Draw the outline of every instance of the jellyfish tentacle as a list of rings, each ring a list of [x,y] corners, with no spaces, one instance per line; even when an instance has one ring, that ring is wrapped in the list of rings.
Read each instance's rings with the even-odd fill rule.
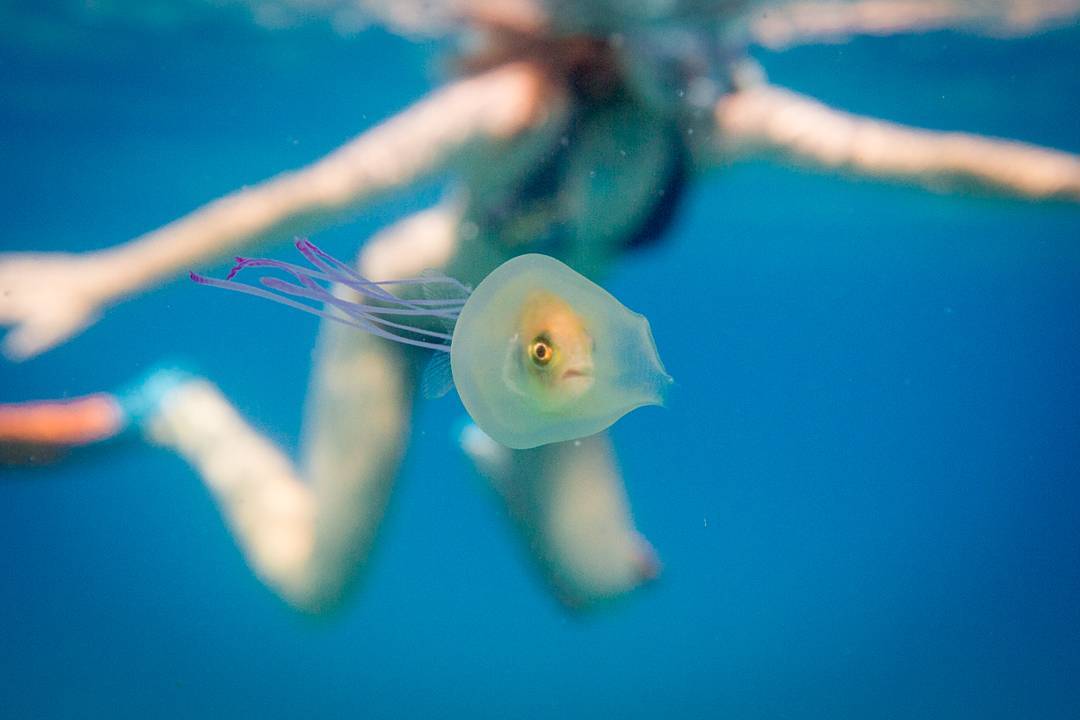
[[[349,318],[327,312],[281,296],[263,289],[229,280],[222,280],[203,276],[192,272],[188,274],[191,280],[201,285],[229,290],[272,301],[300,311],[343,324],[362,329],[367,329],[365,326]]]
[[[422,318],[430,317],[454,320],[459,313],[459,309],[414,309],[392,306],[378,306],[367,303],[355,303],[343,300],[324,288],[317,285],[303,287],[275,277],[264,276],[258,279],[260,283],[274,290],[300,297],[317,300],[331,304],[347,312],[353,313],[358,306],[362,306],[363,316],[402,316]]]
[[[384,281],[375,281],[362,276],[339,260],[326,253],[306,239],[300,239],[295,242],[296,247],[304,256],[310,262],[335,282],[340,282],[353,289],[377,299],[385,300],[409,306],[422,307],[426,305],[442,305],[443,301],[427,299],[421,300],[399,298],[381,287],[387,285],[428,285],[441,283],[450,285],[468,295],[470,291],[468,287],[453,278],[437,273],[429,273],[416,278],[406,278]]]
[[[379,317],[384,314],[404,314],[415,315],[420,314],[415,311],[370,307],[363,303],[350,302],[336,297],[330,292],[322,288],[311,290],[271,277],[265,277],[260,280],[266,286],[278,291],[323,302],[334,307],[363,322],[406,331],[417,334],[441,339],[449,342],[452,336],[450,333],[432,330],[396,322]]]
[[[377,300],[394,301],[398,299],[379,284],[363,277],[341,262],[318,249],[315,245],[304,239],[298,239],[295,243],[295,247],[310,263],[335,281],[345,284],[352,289],[364,295]]]
[[[381,292],[371,293],[370,288],[386,285],[428,284],[422,279],[406,279],[387,281],[371,281],[360,277],[361,282],[355,282],[348,278],[351,284],[343,282],[346,278],[333,274],[316,271],[279,260],[259,258],[237,258],[237,262],[224,279],[231,282],[243,269],[256,268],[267,268],[280,270],[291,275],[308,289],[318,292],[320,288],[312,281],[340,282],[363,295],[385,302],[390,302],[403,307],[399,308],[391,307],[386,308],[371,306],[369,311],[378,313],[406,315],[434,315],[455,318],[458,310],[465,300],[455,300],[442,303],[433,302],[418,306],[417,301],[402,299],[392,294]],[[259,280],[265,283],[265,277]]]
[[[331,312],[304,304],[263,289],[230,280],[221,280],[190,273],[191,280],[199,284],[233,291],[265,299],[336,323],[350,326],[382,338],[425,349],[449,353],[449,344],[429,342],[406,337],[381,329],[367,318]]]
[[[450,321],[455,321],[461,308],[440,306],[419,307],[382,289],[382,283],[365,278],[354,271],[342,272],[345,265],[306,240],[298,240],[295,247],[320,271],[318,275],[332,280],[347,279],[366,290],[358,301],[344,299],[316,282],[304,268],[274,261],[241,259],[225,280],[212,280],[191,272],[191,278],[199,284],[243,292],[323,317],[335,317],[335,313],[306,305],[285,296],[290,296],[313,300],[335,309],[352,320],[355,326],[384,338],[427,349],[448,352],[452,333],[429,329],[388,319],[387,314],[421,318],[425,317]],[[260,283],[276,293],[249,286],[231,279],[244,269],[255,266],[280,269],[296,277],[300,285],[269,276],[260,277]],[[423,278],[393,280],[399,283],[426,283],[431,275]],[[364,294],[382,304],[373,305],[363,300]],[[414,336],[439,340],[431,342]]]

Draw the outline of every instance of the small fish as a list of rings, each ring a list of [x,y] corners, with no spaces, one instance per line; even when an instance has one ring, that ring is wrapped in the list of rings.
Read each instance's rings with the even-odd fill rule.
[[[423,378],[425,396],[439,396],[454,386],[474,422],[497,442],[520,450],[583,437],[602,431],[637,407],[662,404],[672,380],[661,363],[647,319],[629,310],[605,290],[557,260],[540,254],[520,255],[500,265],[473,290],[449,276],[426,271],[421,277],[387,282],[373,282],[303,239],[295,245],[316,270],[278,261],[240,258],[225,281],[190,274],[195,282],[260,296],[391,340],[436,352]],[[299,284],[269,276],[259,279],[268,290],[232,281],[239,270],[255,267],[275,268],[291,274]],[[319,282],[340,283],[362,295],[359,302],[339,298]],[[390,293],[389,288],[419,288],[424,299],[409,299]],[[311,306],[287,296],[322,302],[324,307]]]

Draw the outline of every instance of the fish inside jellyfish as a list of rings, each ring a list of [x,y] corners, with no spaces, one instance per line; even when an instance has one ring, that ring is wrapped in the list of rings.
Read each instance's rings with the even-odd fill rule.
[[[369,280],[304,239],[295,244],[312,268],[274,260],[241,258],[224,281],[191,274],[198,283],[259,296],[348,325],[383,338],[434,352],[423,379],[424,395],[436,398],[454,386],[474,423],[496,441],[511,448],[522,449],[588,436],[604,430],[633,409],[647,405],[661,405],[672,380],[662,365],[646,318],[628,309],[605,290],[557,260],[541,254],[525,254],[506,261],[471,289],[453,278],[430,271],[417,278],[382,282]],[[295,283],[268,275],[260,278],[261,288],[232,280],[239,271],[251,268],[273,268],[292,276]],[[338,283],[360,294],[359,302],[337,297],[324,283]]]

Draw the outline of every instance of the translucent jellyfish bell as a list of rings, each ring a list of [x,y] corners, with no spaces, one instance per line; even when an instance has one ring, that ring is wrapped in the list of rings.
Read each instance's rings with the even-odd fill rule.
[[[544,255],[528,254],[507,261],[479,283],[460,312],[450,348],[453,379],[463,403],[478,426],[501,444],[521,449],[588,436],[601,431],[638,406],[663,404],[664,393],[672,381],[662,365],[646,318],[628,309],[609,293],[559,261]]]
[[[523,449],[596,434],[636,407],[663,403],[664,393],[672,381],[663,368],[646,318],[625,308],[612,295],[559,261],[539,254],[522,255],[506,262],[485,278],[473,292],[456,280],[434,272],[421,277],[387,282],[371,281],[303,239],[295,244],[314,269],[274,260],[240,258],[227,279],[218,280],[192,274],[194,281],[272,300],[403,344],[437,352],[424,378],[424,395],[437,396],[450,389],[445,359],[449,356],[449,374],[474,422],[493,439],[512,448]],[[259,278],[264,289],[231,280],[242,268],[271,268],[294,276],[296,284],[273,277]],[[360,302],[343,298],[321,283],[338,283],[361,295]],[[413,299],[390,293],[387,287],[419,288],[425,299]]]

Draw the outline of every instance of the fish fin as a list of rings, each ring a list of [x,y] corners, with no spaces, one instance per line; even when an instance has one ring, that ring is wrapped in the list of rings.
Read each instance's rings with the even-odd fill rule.
[[[470,296],[471,288],[447,276],[438,270],[430,269],[425,269],[419,275],[424,300],[443,303],[450,307],[460,306]],[[448,318],[435,318],[444,331],[452,333],[456,320]]]
[[[454,387],[449,352],[436,352],[427,364],[424,370],[421,385],[422,396],[426,399],[436,399],[444,396]]]
[[[418,278],[423,281],[421,286],[425,299],[444,301],[465,301],[471,293],[471,288],[437,270],[428,268],[422,271]]]

